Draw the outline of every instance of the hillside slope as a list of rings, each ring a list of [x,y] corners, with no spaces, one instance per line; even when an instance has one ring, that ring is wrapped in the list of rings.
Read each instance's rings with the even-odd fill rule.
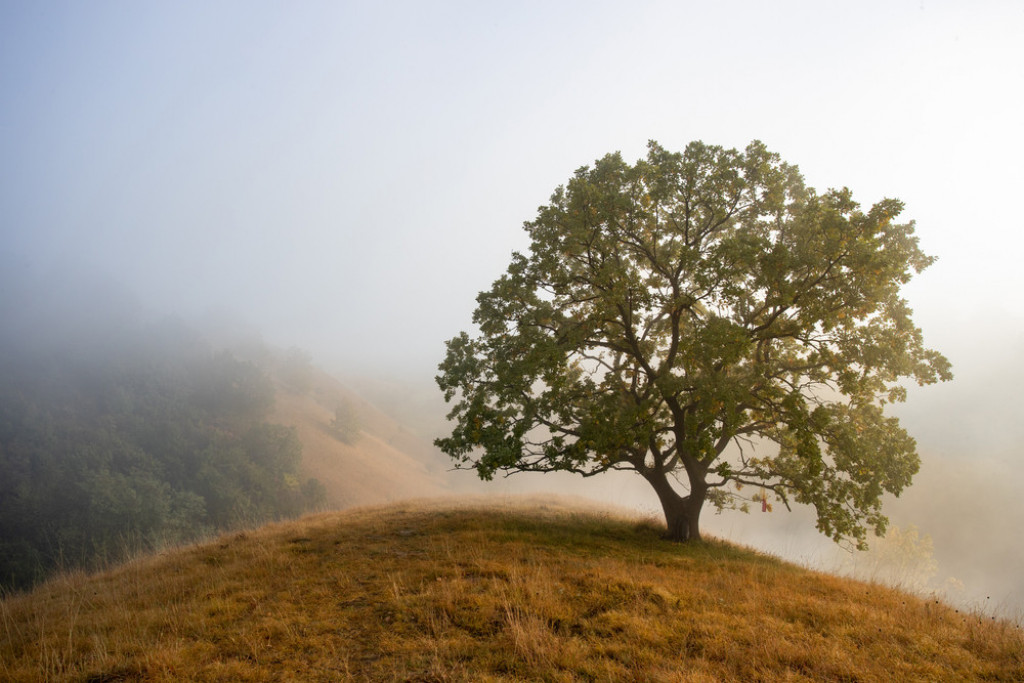
[[[523,503],[432,502],[357,509],[278,524],[131,563],[97,576],[68,575],[0,603],[0,679],[15,681],[241,680],[506,681],[520,680],[789,681],[810,680],[1024,680],[1024,639],[1018,627],[879,587],[812,572],[719,542],[683,546],[663,542],[650,524],[555,501]]]
[[[434,496],[452,492],[449,483],[445,481],[444,458],[432,446],[325,373],[316,371],[307,390],[296,391],[284,383],[277,382],[275,405],[267,420],[295,428],[303,447],[302,469],[304,476],[314,477],[325,486],[330,507],[337,508],[394,501],[414,497]],[[330,427],[338,405],[345,405],[354,413],[359,426],[359,434],[346,442]]]

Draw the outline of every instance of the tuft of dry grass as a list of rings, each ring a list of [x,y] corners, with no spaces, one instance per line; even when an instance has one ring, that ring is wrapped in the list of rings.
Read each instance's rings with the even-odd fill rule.
[[[222,537],[213,542],[137,560],[101,574],[63,575],[26,594],[0,601],[0,679],[12,681],[741,681],[1024,680],[1024,637],[1017,626],[881,587],[805,570],[720,541],[678,546],[661,540],[655,525],[552,501],[492,504],[446,502],[410,503],[324,514]]]

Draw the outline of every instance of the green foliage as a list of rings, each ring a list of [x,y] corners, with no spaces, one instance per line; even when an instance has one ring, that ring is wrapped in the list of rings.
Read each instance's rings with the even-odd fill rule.
[[[265,373],[252,362],[236,359],[230,352],[221,351],[200,362],[193,382],[194,386],[192,399],[198,406],[212,415],[221,416],[256,417],[264,415],[273,406],[274,394],[273,385]]]
[[[336,436],[343,442],[347,444],[354,444],[360,438],[362,427],[362,422],[358,412],[354,406],[348,401],[344,399],[335,409],[335,416],[331,422],[331,427]]]
[[[614,153],[578,170],[525,227],[531,239],[529,255],[514,254],[506,273],[476,299],[477,337],[463,333],[450,340],[437,382],[452,406],[453,431],[436,444],[459,463],[490,479],[497,472],[566,470],[589,476],[613,469],[636,470],[653,485],[663,505],[672,536],[698,535],[697,518],[706,499],[721,507],[743,507],[745,484],[766,488],[788,506],[791,500],[815,506],[822,533],[863,544],[866,528],[884,533],[881,496],[906,488],[919,465],[914,441],[883,409],[885,403],[904,400],[904,379],[926,384],[951,378],[948,360],[925,345],[899,289],[934,260],[919,250],[912,223],[895,223],[904,205],[888,198],[863,211],[846,189],[818,193],[805,185],[799,171],[755,141],[742,152],[694,142],[682,153],[670,153],[652,141],[646,158],[631,166]],[[685,499],[669,484],[678,474],[690,491]]]
[[[25,587],[60,567],[88,566],[121,558],[127,553],[196,539],[216,530],[298,515],[325,502],[324,489],[316,482],[301,482],[298,473],[302,448],[294,429],[265,423],[266,412],[274,400],[273,386],[258,366],[167,333],[157,345],[143,335],[119,340],[107,353],[76,354],[74,345],[40,354],[8,344],[0,358],[0,589]]]

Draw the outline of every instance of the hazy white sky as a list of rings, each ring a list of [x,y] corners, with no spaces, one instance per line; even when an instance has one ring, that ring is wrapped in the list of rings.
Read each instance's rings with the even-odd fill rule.
[[[974,348],[1014,354],[1024,342],[1022,219],[1016,205],[1024,184],[1024,2],[752,2],[211,2],[145,3],[125,2],[2,3],[0,17],[0,249],[34,265],[58,257],[110,270],[156,310],[190,311],[222,307],[240,312],[275,343],[304,346],[319,359],[432,374],[445,340],[468,326],[475,296],[505,270],[511,250],[527,246],[521,225],[576,168],[616,149],[635,160],[650,138],[679,151],[692,139],[738,147],[760,138],[819,188],[847,185],[864,205],[889,195],[904,199],[927,251],[941,259],[907,291],[928,340],[958,364]]]

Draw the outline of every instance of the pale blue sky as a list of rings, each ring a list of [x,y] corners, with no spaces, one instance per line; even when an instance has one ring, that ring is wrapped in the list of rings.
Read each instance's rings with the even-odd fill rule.
[[[991,323],[1019,340],[1024,329],[1018,195],[1023,184],[1024,3],[906,2],[642,2],[393,2],[3,3],[0,18],[0,246],[33,263],[58,255],[111,270],[157,310],[225,307],[237,311],[279,344],[303,346],[324,360],[432,373],[446,339],[468,325],[475,295],[503,271],[511,251],[526,246],[520,226],[576,168],[616,149],[635,160],[651,137],[675,150],[693,139],[735,147],[761,138],[820,188],[848,185],[863,204],[894,195],[907,202],[906,218],[917,218],[922,244],[941,261],[908,290],[930,342],[959,360],[965,326]]]

